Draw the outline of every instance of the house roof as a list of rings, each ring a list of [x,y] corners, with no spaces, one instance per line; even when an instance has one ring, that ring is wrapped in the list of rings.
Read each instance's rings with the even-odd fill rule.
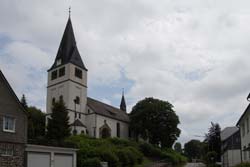
[[[5,77],[1,70],[0,71],[0,78],[2,78],[3,82],[6,86],[11,94],[14,98],[20,107],[22,111],[26,114],[27,114],[26,111],[21,103],[19,99],[16,95],[14,91]]]
[[[239,129],[238,127],[226,127],[226,128],[222,130],[220,136],[221,136],[221,140],[224,141],[225,140],[237,132]]]
[[[89,97],[87,99],[87,103],[88,107],[90,107],[96,114],[100,115],[114,119],[126,122],[129,122],[129,117],[126,112],[123,111],[117,108],[112,106],[99,101]]]
[[[85,127],[86,129],[86,127],[81,121],[77,119],[78,120],[76,120],[71,124],[69,125],[74,126],[75,125],[76,126]]]
[[[241,121],[243,118],[247,113],[248,112],[250,112],[250,104],[249,104],[242,115],[241,116],[236,125],[238,126]]]
[[[57,67],[57,60],[61,59],[61,65],[68,64],[66,63],[71,63],[83,69],[87,70],[82,60],[77,47],[75,38],[71,21],[71,18],[69,17],[64,33],[59,47],[55,61],[51,68],[50,67],[49,71]]]

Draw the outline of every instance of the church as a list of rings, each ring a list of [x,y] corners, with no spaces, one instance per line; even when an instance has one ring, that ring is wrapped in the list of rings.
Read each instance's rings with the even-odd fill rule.
[[[59,100],[63,100],[67,109],[69,117],[69,122],[73,133],[80,134],[85,134],[97,138],[117,137],[124,138],[129,138],[129,118],[126,112],[126,104],[123,92],[120,105],[120,108],[109,105],[87,96],[88,92],[87,77],[88,70],[85,65],[81,57],[77,47],[70,16],[69,16],[67,24],[54,62],[48,72],[47,95],[46,109],[47,111],[46,121],[47,123],[52,111],[52,107],[54,102]]]

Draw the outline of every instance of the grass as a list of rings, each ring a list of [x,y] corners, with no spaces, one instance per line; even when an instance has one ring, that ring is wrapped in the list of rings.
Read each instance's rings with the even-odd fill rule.
[[[153,163],[152,160],[148,159],[149,158],[144,157],[142,164],[135,165],[134,167],[143,167],[148,166]]]

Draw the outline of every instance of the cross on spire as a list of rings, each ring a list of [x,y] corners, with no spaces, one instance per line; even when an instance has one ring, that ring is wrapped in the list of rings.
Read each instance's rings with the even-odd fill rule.
[[[71,6],[69,6],[69,18],[71,15]]]

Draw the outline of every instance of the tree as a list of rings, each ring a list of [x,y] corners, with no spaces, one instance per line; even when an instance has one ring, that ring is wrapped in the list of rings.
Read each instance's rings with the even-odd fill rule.
[[[180,142],[176,142],[174,146],[174,150],[179,153],[182,153],[182,146]]]
[[[197,159],[201,159],[203,154],[202,155],[203,151],[203,148],[202,143],[198,140],[190,140],[189,142],[185,143],[184,148],[184,154],[190,159],[188,160]]]
[[[45,113],[44,113],[39,109],[36,108],[36,107],[30,106],[32,107],[28,107],[27,112],[28,110],[28,139],[31,140],[35,140],[40,137],[45,136]]]
[[[25,95],[23,93],[21,100],[20,101],[26,111],[28,108],[28,107]]]
[[[53,103],[51,118],[48,122],[47,131],[46,137],[50,140],[53,140],[58,142],[58,143],[62,142],[65,138],[70,136],[70,133],[71,129],[70,129],[68,113],[65,106],[64,102],[61,99],[60,101]]]
[[[20,101],[23,106],[27,112],[28,120],[28,138],[30,142],[34,142],[32,141],[37,140],[37,138],[45,135],[45,115],[41,110],[37,108],[32,106],[28,106],[25,95],[23,94],[21,99]]]
[[[208,144],[208,150],[211,152],[216,152],[216,156],[217,155],[215,160],[220,162],[221,148],[221,140],[220,136],[221,130],[220,125],[217,123],[215,123],[211,122],[211,128],[210,126],[208,134],[206,134],[206,138],[205,140]]]
[[[174,142],[176,141],[180,134],[180,129],[177,127],[180,122],[178,117],[173,109],[173,105],[166,101],[158,100],[160,99],[149,98],[145,98],[145,99],[138,102],[132,109],[130,116],[130,123],[131,129],[137,140],[140,137],[146,140],[149,140],[150,144],[161,145],[162,147],[166,147],[171,148]]]

